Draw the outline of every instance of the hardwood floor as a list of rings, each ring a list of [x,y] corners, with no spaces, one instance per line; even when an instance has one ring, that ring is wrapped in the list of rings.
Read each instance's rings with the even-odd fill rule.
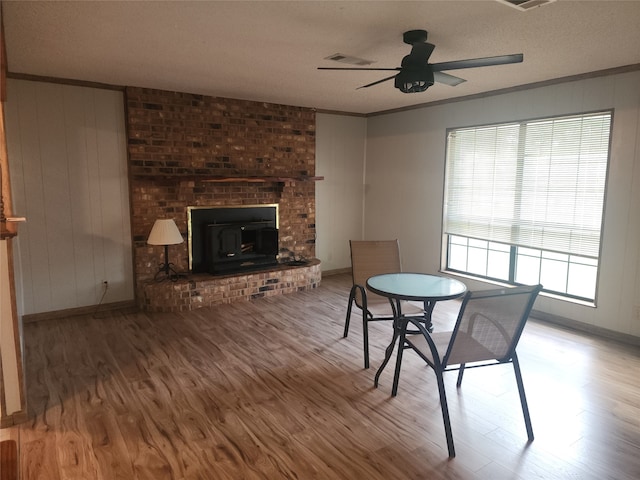
[[[519,353],[536,439],[528,445],[512,369],[509,365],[468,371],[460,391],[455,388],[455,372],[445,378],[457,457],[449,461],[434,374],[407,351],[397,397],[391,398],[392,364],[383,372],[379,389],[373,388],[373,377],[390,337],[390,323],[374,323],[370,333],[372,369],[363,370],[361,323],[356,314],[348,339],[342,338],[349,283],[348,275],[327,276],[317,290],[206,309],[183,314],[109,313],[25,325],[26,369],[31,422],[2,431],[2,435],[17,438],[22,479],[154,479],[305,479],[640,479],[640,349],[579,334],[530,320],[521,341]],[[455,308],[455,301],[436,306],[436,328],[442,328]]]

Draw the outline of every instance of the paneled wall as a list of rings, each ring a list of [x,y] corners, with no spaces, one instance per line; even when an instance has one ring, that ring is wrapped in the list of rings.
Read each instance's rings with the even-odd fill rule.
[[[545,313],[578,322],[587,328],[604,329],[640,337],[640,192],[640,71],[580,80],[481,98],[368,118],[365,211],[365,239],[387,237],[391,231],[400,239],[405,269],[430,273],[437,272],[441,266],[442,208],[446,138],[447,128],[594,111],[614,108],[614,114],[597,303],[596,308],[543,295],[537,300],[535,308]],[[470,288],[490,288],[486,283],[463,279]]]
[[[133,282],[123,94],[119,91],[9,79],[6,107],[6,127],[14,212],[27,218],[15,243],[18,310],[20,315],[69,309],[133,299]],[[104,291],[103,281],[108,281],[108,290]]]
[[[316,252],[322,263],[323,272],[346,269],[351,266],[349,240],[361,240],[363,236],[364,182],[366,134],[367,118],[361,117],[318,113],[316,117],[317,138],[316,147],[316,174],[325,178],[316,185],[317,235]]]

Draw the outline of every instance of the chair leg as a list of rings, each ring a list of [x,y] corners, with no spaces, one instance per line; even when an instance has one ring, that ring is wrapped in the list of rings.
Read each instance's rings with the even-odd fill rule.
[[[534,440],[534,436],[527,402],[523,383],[522,379],[521,372],[517,356],[514,351],[514,354],[512,360],[522,407],[529,442]]]
[[[363,326],[364,360],[364,367],[365,369],[369,368],[369,354],[368,331],[368,316],[365,310],[362,312]]]
[[[350,323],[350,319],[352,311],[353,304],[355,300],[355,298],[353,290],[352,290],[349,297],[347,313],[346,314],[345,325],[343,334],[343,338],[346,338],[348,336],[348,332]]]
[[[451,458],[455,457],[455,451],[451,427],[446,394],[442,371],[435,370],[437,381],[444,426],[449,456]]]
[[[433,332],[432,317],[432,313],[435,306],[435,302],[424,301],[423,304],[423,308],[425,312],[424,319],[424,323],[425,327],[429,332]]]
[[[461,385],[461,384],[463,377],[465,366],[465,364],[460,364],[457,381],[456,386],[458,389]]]

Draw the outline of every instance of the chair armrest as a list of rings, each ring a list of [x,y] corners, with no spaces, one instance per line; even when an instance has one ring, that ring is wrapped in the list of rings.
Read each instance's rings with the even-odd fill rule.
[[[367,300],[366,289],[363,285],[355,284],[351,287],[350,294],[350,298],[357,303],[356,305],[360,306],[366,314],[370,315],[367,306]],[[361,299],[362,305],[358,305],[356,293],[360,292]]]
[[[427,328],[425,328],[424,323],[416,319],[410,317],[406,317],[407,323],[413,324],[424,337],[431,351],[431,359],[421,355],[422,357],[432,368],[440,370],[442,369],[442,362],[436,345]],[[402,336],[401,341],[404,341],[406,337],[406,326]]]

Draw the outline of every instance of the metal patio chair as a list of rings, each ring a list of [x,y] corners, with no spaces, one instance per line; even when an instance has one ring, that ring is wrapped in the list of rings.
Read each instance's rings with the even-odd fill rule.
[[[461,386],[463,375],[465,368],[480,367],[509,363],[513,365],[528,437],[529,441],[533,441],[534,437],[516,349],[519,340],[536,298],[543,286],[536,285],[471,292],[465,294],[453,331],[432,333],[425,329],[423,324],[410,318],[406,319],[406,326],[401,334],[393,383],[392,395],[396,396],[404,349],[412,349],[435,371],[449,455],[454,458],[455,453],[443,376],[444,371],[458,370],[457,388]],[[414,334],[414,326],[420,333]]]
[[[402,271],[400,256],[399,241],[395,240],[361,241],[350,240],[353,285],[350,292],[343,336],[347,338],[352,310],[354,305],[361,310],[363,323],[364,363],[364,368],[369,368],[368,323],[372,321],[393,320],[395,316],[389,299],[370,292],[366,287],[366,282],[369,277],[376,275],[390,273],[397,273]],[[402,302],[401,306],[403,315],[425,318],[425,309],[408,302]]]

